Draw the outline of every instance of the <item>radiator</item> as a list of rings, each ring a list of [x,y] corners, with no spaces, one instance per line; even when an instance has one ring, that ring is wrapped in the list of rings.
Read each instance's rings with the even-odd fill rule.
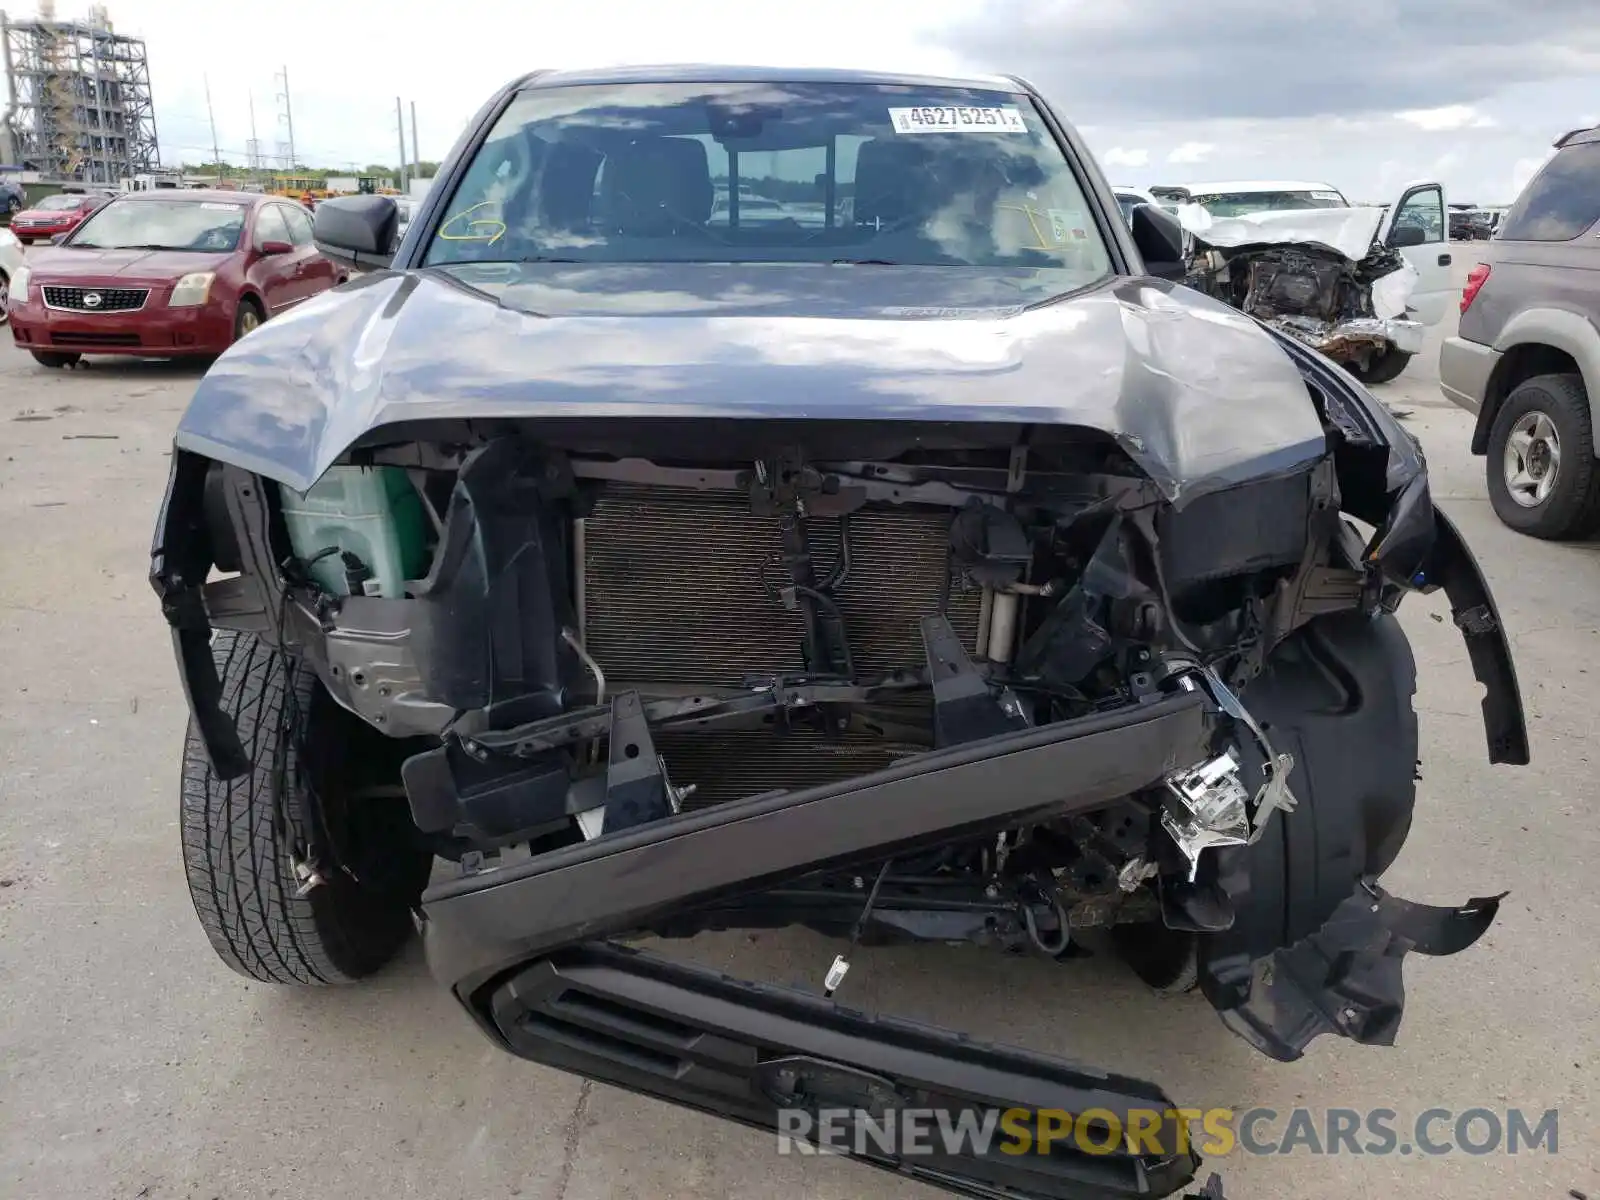
[[[752,674],[803,671],[803,617],[782,607],[763,585],[763,573],[773,589],[784,583],[782,568],[769,563],[782,549],[777,518],[754,516],[745,493],[612,484],[605,489],[584,526],[585,647],[606,674],[608,689],[669,693],[697,687],[731,687]],[[834,595],[844,620],[856,672],[863,677],[925,664],[918,620],[944,610],[969,650],[976,644],[980,596],[977,590],[947,589],[949,509],[883,505],[865,507],[849,517],[850,571]],[[697,806],[775,789],[823,783],[876,770],[919,748],[856,733],[836,743],[813,732],[728,731],[660,736],[657,743],[675,783],[695,783]],[[805,526],[819,577],[826,576],[839,554],[838,522],[814,517]]]

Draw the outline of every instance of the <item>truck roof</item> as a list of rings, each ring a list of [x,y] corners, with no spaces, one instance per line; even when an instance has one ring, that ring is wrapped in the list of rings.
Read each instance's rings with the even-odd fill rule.
[[[778,82],[863,83],[877,85],[964,88],[1016,93],[1025,89],[1016,79],[997,75],[956,77],[880,71],[824,68],[796,68],[717,64],[666,64],[535,71],[519,81],[521,85],[541,88],[596,84],[619,84],[677,82]]]

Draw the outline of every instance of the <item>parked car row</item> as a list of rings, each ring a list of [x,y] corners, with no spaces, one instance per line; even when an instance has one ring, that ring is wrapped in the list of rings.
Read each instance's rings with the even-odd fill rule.
[[[69,188],[48,196],[12,214],[10,228],[21,244],[26,245],[36,241],[47,241],[69,232],[89,216],[110,201],[117,194],[109,190]]]
[[[1494,210],[1453,210],[1449,215],[1450,236],[1452,240],[1487,240],[1494,236],[1503,214]]]
[[[23,261],[19,248],[9,268],[0,256],[0,283],[8,294],[3,304],[15,343],[48,368],[73,366],[85,353],[155,357],[215,356],[265,321],[342,282],[347,274],[315,249],[311,218],[299,204],[281,198],[239,192],[165,189],[105,197],[83,213],[73,212],[71,226],[48,243],[34,246]],[[10,241],[24,240],[20,230]]]

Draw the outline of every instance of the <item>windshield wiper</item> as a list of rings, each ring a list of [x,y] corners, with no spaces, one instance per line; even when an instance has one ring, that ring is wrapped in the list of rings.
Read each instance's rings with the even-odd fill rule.
[[[878,258],[840,258],[832,260],[830,265],[890,266],[898,266],[907,265],[896,261]]]

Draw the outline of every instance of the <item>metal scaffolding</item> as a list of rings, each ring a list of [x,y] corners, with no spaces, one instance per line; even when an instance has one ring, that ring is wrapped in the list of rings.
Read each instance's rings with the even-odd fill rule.
[[[103,7],[91,8],[87,21],[56,21],[53,0],[43,0],[37,19],[11,20],[0,11],[0,48],[8,86],[9,108],[0,114],[15,162],[48,178],[116,186],[122,178],[159,169],[159,155],[147,57],[144,40],[115,33]]]

